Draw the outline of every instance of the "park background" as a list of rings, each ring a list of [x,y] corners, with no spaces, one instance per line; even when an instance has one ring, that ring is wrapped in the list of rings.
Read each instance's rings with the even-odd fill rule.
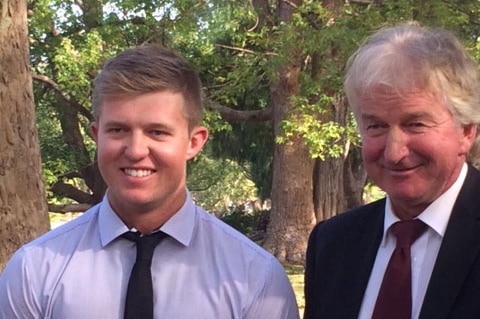
[[[341,86],[348,58],[367,36],[380,28],[413,19],[426,26],[447,28],[462,40],[474,59],[480,57],[480,0],[322,0],[169,0],[119,0],[115,1],[97,0],[5,0],[0,7],[0,201],[0,270],[19,246],[45,232],[54,224],[79,214],[100,201],[106,189],[95,160],[95,146],[90,135],[92,82],[106,59],[125,49],[147,43],[160,43],[179,51],[198,69],[203,83],[204,103],[207,110],[204,123],[210,130],[210,140],[200,155],[189,163],[187,184],[197,203],[249,236],[277,257],[288,270],[302,307],[303,267],[308,236],[315,223],[384,195],[367,178],[360,155],[361,145]]]

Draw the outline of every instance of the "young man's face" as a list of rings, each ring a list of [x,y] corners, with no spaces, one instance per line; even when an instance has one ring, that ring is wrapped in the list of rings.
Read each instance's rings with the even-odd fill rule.
[[[361,107],[357,115],[363,143],[362,153],[368,174],[389,196],[392,201],[395,211],[400,218],[411,218],[417,215],[449,188],[457,178],[475,136],[476,130],[474,126],[458,127],[440,98],[421,92],[406,93],[401,95],[377,91],[373,91],[362,100]]]
[[[111,205],[118,215],[128,224],[136,215],[155,211],[171,216],[183,205],[185,197],[186,161],[194,157],[201,149],[206,141],[208,134],[204,127],[194,127],[190,133],[184,109],[184,99],[181,94],[168,91],[163,91],[129,97],[111,98],[103,100],[99,120],[91,125],[93,135],[97,144],[99,168],[108,187],[108,198]]]

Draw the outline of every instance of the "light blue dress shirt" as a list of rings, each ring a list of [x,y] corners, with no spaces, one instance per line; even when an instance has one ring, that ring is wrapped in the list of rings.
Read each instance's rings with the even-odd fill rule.
[[[227,319],[231,318],[268,319],[297,319],[299,315],[295,298],[289,281],[280,263],[270,254],[235,230],[194,204],[188,193],[186,204],[160,229],[170,235],[156,247],[152,264],[155,318],[182,319]],[[102,203],[92,208],[74,220],[51,231],[19,249],[13,256],[0,276],[0,319],[7,319],[86,319],[123,319],[124,302],[129,276],[135,260],[136,250],[134,243],[117,237],[129,230],[113,211],[105,197]]]

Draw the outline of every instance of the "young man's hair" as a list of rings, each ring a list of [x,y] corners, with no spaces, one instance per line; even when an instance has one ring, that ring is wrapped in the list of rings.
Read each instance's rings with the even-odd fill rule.
[[[144,45],[123,52],[108,61],[103,67],[100,73],[95,79],[93,97],[93,116],[98,120],[101,115],[103,101],[109,98],[128,97],[142,94],[165,91],[182,94],[185,101],[184,109],[186,118],[189,124],[189,129],[199,125],[203,117],[203,113],[201,89],[201,82],[197,71],[181,56],[175,51],[159,45]]]

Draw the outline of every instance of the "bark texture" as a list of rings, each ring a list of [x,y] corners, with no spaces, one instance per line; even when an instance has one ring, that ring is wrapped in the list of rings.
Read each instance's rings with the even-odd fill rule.
[[[274,144],[272,191],[271,197],[272,203],[270,221],[267,228],[266,238],[263,246],[277,257],[282,263],[302,264],[305,259],[305,253],[309,234],[315,222],[314,208],[312,199],[313,189],[312,171],[314,162],[309,155],[309,151],[301,136],[294,136],[287,144]],[[273,114],[273,123],[276,136],[281,135],[282,131],[280,127],[281,123],[289,118],[289,111],[294,108],[290,101],[290,97],[300,94],[300,74],[302,62],[301,48],[297,48],[300,52],[290,55],[293,57],[291,61],[278,69],[279,79],[272,91]],[[302,1],[287,2],[279,1],[277,11],[280,20],[288,22],[296,6],[300,5]]]
[[[36,126],[31,77],[29,65],[29,55],[27,27],[27,4],[25,0],[0,0],[0,150],[0,270],[13,253],[21,245],[43,233],[49,229],[49,221],[42,177],[39,144]]]

